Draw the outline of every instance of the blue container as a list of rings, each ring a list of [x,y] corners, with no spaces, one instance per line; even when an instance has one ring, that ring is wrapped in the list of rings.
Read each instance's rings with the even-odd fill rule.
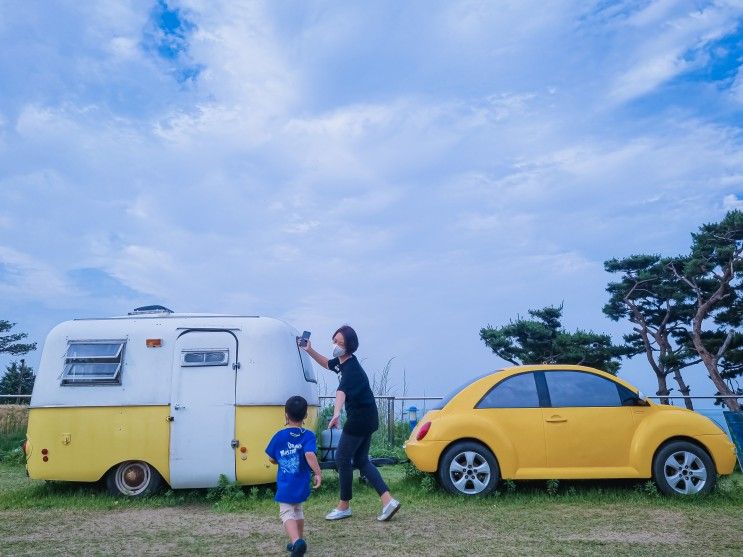
[[[411,431],[415,428],[418,422],[418,408],[415,406],[410,406],[408,410],[408,415],[409,423]]]

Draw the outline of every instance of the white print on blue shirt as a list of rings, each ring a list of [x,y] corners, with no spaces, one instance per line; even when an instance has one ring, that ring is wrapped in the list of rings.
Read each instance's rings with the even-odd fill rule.
[[[302,448],[302,444],[296,444],[289,442],[287,444],[287,449],[283,449],[279,451],[280,456],[278,462],[281,471],[288,474],[294,474],[299,471],[300,463],[299,456],[297,455],[297,451]]]

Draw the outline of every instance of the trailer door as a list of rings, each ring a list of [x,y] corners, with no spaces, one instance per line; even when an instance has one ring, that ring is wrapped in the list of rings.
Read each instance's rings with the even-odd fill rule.
[[[171,488],[193,488],[212,487],[217,485],[220,474],[224,474],[230,481],[235,481],[235,449],[232,445],[235,431],[235,397],[238,343],[236,336],[231,331],[221,330],[190,329],[181,333],[176,342],[174,351],[171,398],[170,471]]]

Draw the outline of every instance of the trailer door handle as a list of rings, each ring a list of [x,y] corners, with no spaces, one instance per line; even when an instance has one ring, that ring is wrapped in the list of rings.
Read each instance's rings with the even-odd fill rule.
[[[174,406],[174,410],[179,410],[184,409],[187,407],[182,405],[176,404]]]

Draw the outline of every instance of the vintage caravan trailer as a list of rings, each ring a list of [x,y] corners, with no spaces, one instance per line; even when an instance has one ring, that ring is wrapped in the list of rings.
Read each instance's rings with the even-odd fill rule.
[[[285,425],[283,405],[291,395],[303,395],[310,404],[307,427],[314,428],[318,403],[315,374],[309,356],[296,345],[297,331],[285,322],[265,317],[177,314],[159,306],[147,306],[122,317],[70,320],[55,327],[46,339],[32,396],[26,445],[27,469],[31,478],[77,481],[97,481],[104,477],[111,492],[134,496],[150,493],[164,480],[173,488],[198,488],[216,486],[220,473],[245,485],[274,482],[275,472],[263,450],[274,432]]]

